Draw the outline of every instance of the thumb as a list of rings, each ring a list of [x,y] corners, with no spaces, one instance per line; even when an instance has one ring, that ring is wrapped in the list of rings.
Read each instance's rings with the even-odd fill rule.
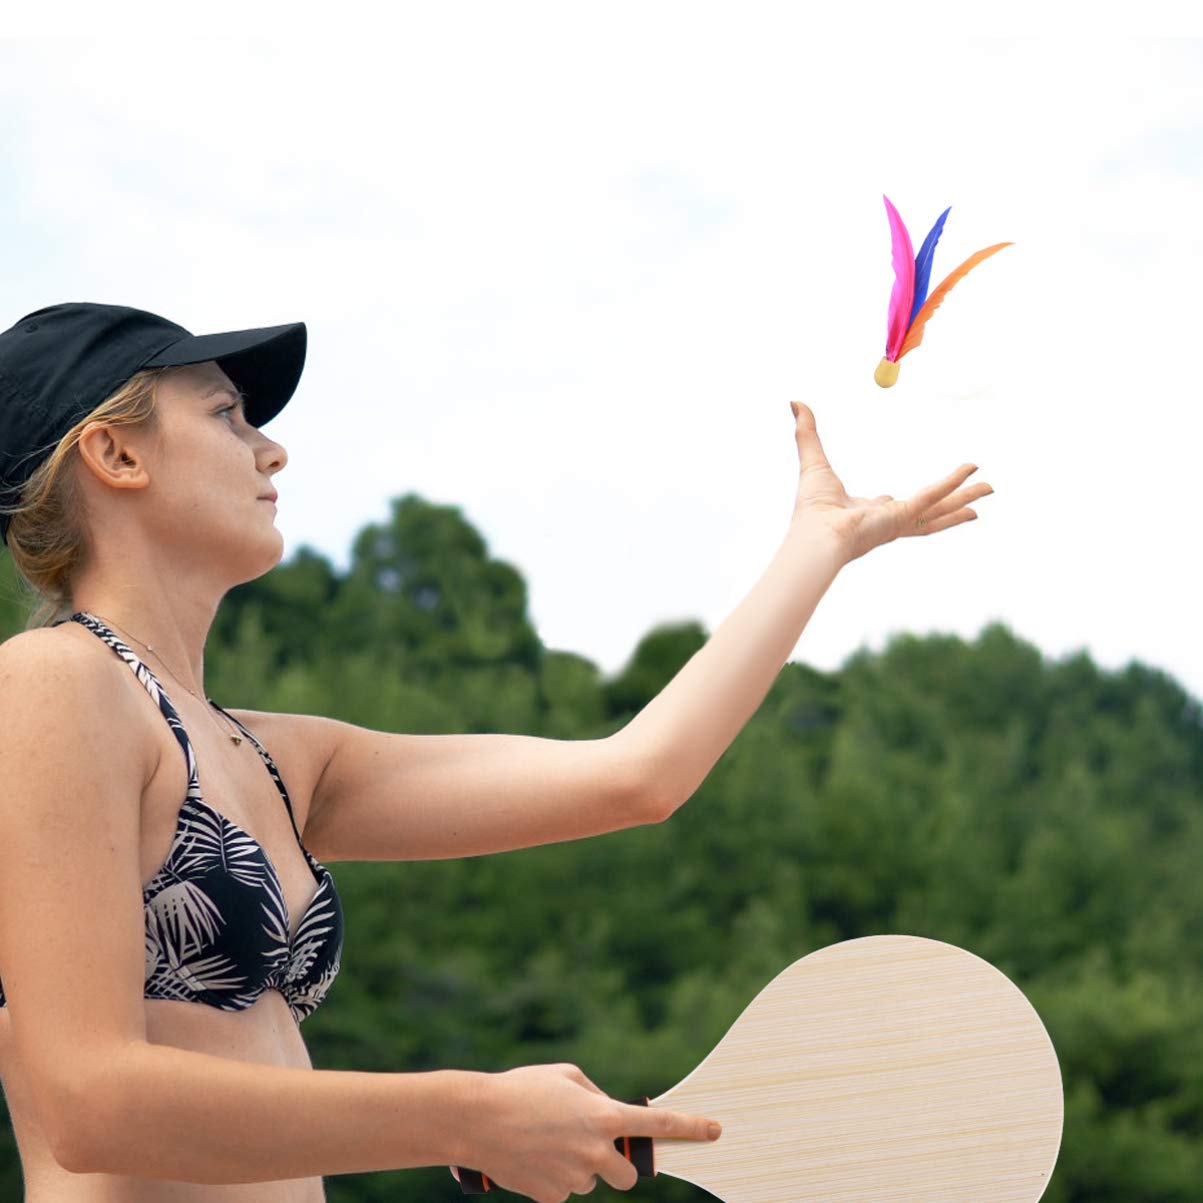
[[[830,467],[817,432],[814,415],[811,409],[803,402],[791,402],[791,408],[795,414],[796,424],[796,438],[802,471],[814,467]]]

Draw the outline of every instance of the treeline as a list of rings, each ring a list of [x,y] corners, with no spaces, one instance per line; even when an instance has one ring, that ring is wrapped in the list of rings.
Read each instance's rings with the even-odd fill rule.
[[[1104,673],[1084,653],[1051,662],[999,623],[975,638],[896,636],[880,654],[858,653],[832,674],[788,663],[764,703],[692,798],[667,822],[585,840],[452,861],[334,864],[347,922],[342,975],[304,1030],[316,1067],[401,1072],[450,1067],[495,1071],[538,1062],[573,1061],[614,1098],[660,1094],[695,1067],[764,984],[795,959],[838,940],[896,931],[963,946],[1011,977],[1040,1013],[1058,1053],[1065,1087],[1065,1135],[1045,1203],[1197,1203],[1203,1195],[1203,722],[1200,705],[1166,674],[1136,663]],[[418,733],[514,732],[571,740],[616,731],[670,680],[708,636],[696,622],[651,630],[620,673],[607,679],[585,656],[544,647],[530,621],[522,574],[495,558],[459,510],[407,495],[394,502],[388,522],[363,528],[345,575],[308,548],[224,598],[206,652],[206,690],[223,705],[328,715],[377,729]],[[446,1167],[328,1178],[330,1203],[462,1198]],[[710,1195],[665,1176],[641,1180],[629,1195],[599,1182],[592,1198],[694,1201]],[[0,638],[22,630],[28,608],[6,556],[0,587]],[[0,1198],[20,1199],[21,1183],[10,1125],[0,1125]]]

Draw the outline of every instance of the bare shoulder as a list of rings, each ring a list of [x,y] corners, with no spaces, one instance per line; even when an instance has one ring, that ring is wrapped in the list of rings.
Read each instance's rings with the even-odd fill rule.
[[[311,811],[311,803],[322,775],[332,754],[340,723],[326,716],[241,709],[226,706],[226,710],[249,729],[270,753],[298,810],[298,823],[304,836],[305,823]]]
[[[111,684],[122,681],[122,674],[129,675],[129,670],[110,648],[76,624],[66,623],[56,627],[37,627],[18,632],[0,642],[0,663],[11,671],[42,672],[56,676],[83,677]]]
[[[121,667],[120,661],[109,647],[77,623],[66,622],[53,626],[35,627],[17,632],[0,642],[0,655],[14,658],[29,655],[35,658],[42,655],[98,666],[105,670],[113,666]],[[74,647],[83,648],[89,654],[82,658],[76,657]]]
[[[26,694],[51,695],[64,704],[83,696],[104,698],[104,705],[84,708],[84,723],[94,718],[97,725],[118,723],[127,747],[138,749],[145,783],[149,781],[158,763],[158,746],[139,706],[135,692],[127,687],[122,675],[130,676],[129,669],[108,647],[75,623],[64,623],[57,627],[37,627],[15,633],[0,642],[0,675],[8,686]],[[29,718],[61,725],[76,708],[42,703]]]
[[[65,647],[70,645],[63,639],[65,623],[61,626],[49,627],[36,627],[15,633],[0,642],[0,651],[5,655],[19,654],[27,649]]]

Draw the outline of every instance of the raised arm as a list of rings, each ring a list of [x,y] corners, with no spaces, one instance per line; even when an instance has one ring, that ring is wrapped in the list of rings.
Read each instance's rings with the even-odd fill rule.
[[[763,701],[817,607],[844,564],[843,550],[833,535],[824,530],[791,526],[766,570],[751,591],[659,693],[612,738],[632,761],[650,765],[646,778],[655,785],[654,814],[666,819],[690,798]]]
[[[795,436],[802,468],[794,514],[779,549],[755,586],[659,694],[611,738],[627,761],[646,766],[646,778],[659,794],[653,812],[667,818],[691,796],[763,701],[818,605],[842,568],[874,548],[903,537],[924,537],[977,518],[968,504],[994,491],[986,482],[960,488],[977,467],[969,463],[902,501],[885,494],[875,498],[849,497],[823,451],[811,409],[799,402],[795,415]]]
[[[240,1183],[462,1162],[472,1154],[459,1143],[475,1088],[485,1075],[455,1070],[408,1074],[313,1070],[249,1063],[147,1042],[144,999],[144,941],[139,859],[140,798],[156,764],[153,740],[130,737],[142,728],[135,695],[118,676],[125,667],[77,652],[45,630],[21,633],[0,645],[0,970],[17,1055],[28,1073],[38,1120],[60,1165],[73,1172],[104,1172],[211,1184]]]

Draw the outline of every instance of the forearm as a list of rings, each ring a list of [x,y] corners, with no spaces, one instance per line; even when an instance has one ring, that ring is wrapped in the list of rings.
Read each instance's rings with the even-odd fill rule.
[[[163,1045],[139,1044],[131,1047],[105,1085],[96,1087],[66,1141],[67,1167],[77,1172],[103,1172],[208,1184],[247,1183],[456,1163],[461,1156],[460,1138],[481,1074],[457,1070],[405,1073],[315,1070],[235,1060]]]
[[[613,737],[623,743],[634,761],[644,765],[657,814],[668,815],[692,795],[765,697],[821,599],[845,561],[844,549],[834,535],[818,527],[793,524],[760,580],[667,686]]]

